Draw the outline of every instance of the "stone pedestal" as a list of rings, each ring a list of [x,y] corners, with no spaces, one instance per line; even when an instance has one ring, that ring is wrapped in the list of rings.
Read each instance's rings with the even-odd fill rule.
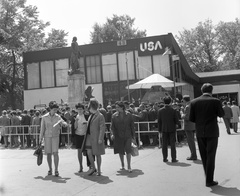
[[[85,96],[85,78],[84,74],[73,74],[68,76],[68,103],[71,108],[75,108],[75,105],[78,103],[83,103]]]

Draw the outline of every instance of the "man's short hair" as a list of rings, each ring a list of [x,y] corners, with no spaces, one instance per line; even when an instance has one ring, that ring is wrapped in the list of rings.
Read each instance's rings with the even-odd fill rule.
[[[231,102],[233,103],[231,104],[236,105],[236,102],[234,101]]]
[[[89,110],[91,108],[95,110],[97,110],[99,107],[99,103],[96,98],[91,98],[89,102]]]
[[[204,83],[201,88],[202,93],[212,93],[213,89],[213,88],[212,84],[208,83]]]
[[[120,101],[118,101],[114,104],[117,105],[124,110],[125,110],[125,107],[124,102]]]
[[[56,101],[50,101],[49,104],[49,108],[51,109],[55,108],[59,108],[58,103],[57,105]]]
[[[77,109],[82,108],[84,111],[85,107],[83,104],[79,103],[75,105],[76,110]]]
[[[171,97],[167,96],[163,98],[164,104],[170,104],[172,100]]]

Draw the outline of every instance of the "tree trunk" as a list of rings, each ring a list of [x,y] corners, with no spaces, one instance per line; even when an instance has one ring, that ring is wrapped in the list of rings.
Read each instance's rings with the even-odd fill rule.
[[[15,94],[14,88],[15,90],[16,83],[15,79],[16,75],[16,59],[15,55],[14,50],[12,50],[13,62],[13,68],[12,77],[11,92],[12,96],[11,94],[11,105],[13,109],[16,109],[16,105]]]

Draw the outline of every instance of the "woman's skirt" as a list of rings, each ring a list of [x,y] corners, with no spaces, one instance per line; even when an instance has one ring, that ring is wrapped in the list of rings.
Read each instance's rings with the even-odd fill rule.
[[[44,140],[44,153],[47,154],[57,153],[59,148],[59,137],[45,137]]]
[[[76,135],[78,134],[75,135],[76,149],[81,149],[84,141],[84,137],[86,136],[82,135]]]

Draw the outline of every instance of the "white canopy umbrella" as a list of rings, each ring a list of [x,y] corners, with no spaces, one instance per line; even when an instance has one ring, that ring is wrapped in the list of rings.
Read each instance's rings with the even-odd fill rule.
[[[125,88],[134,89],[149,89],[153,86],[160,86],[164,88],[169,88],[174,87],[174,82],[171,80],[170,80],[159,74],[153,74],[148,77],[138,82],[128,86]],[[175,87],[180,86],[186,85],[186,83],[181,83],[175,82]]]

